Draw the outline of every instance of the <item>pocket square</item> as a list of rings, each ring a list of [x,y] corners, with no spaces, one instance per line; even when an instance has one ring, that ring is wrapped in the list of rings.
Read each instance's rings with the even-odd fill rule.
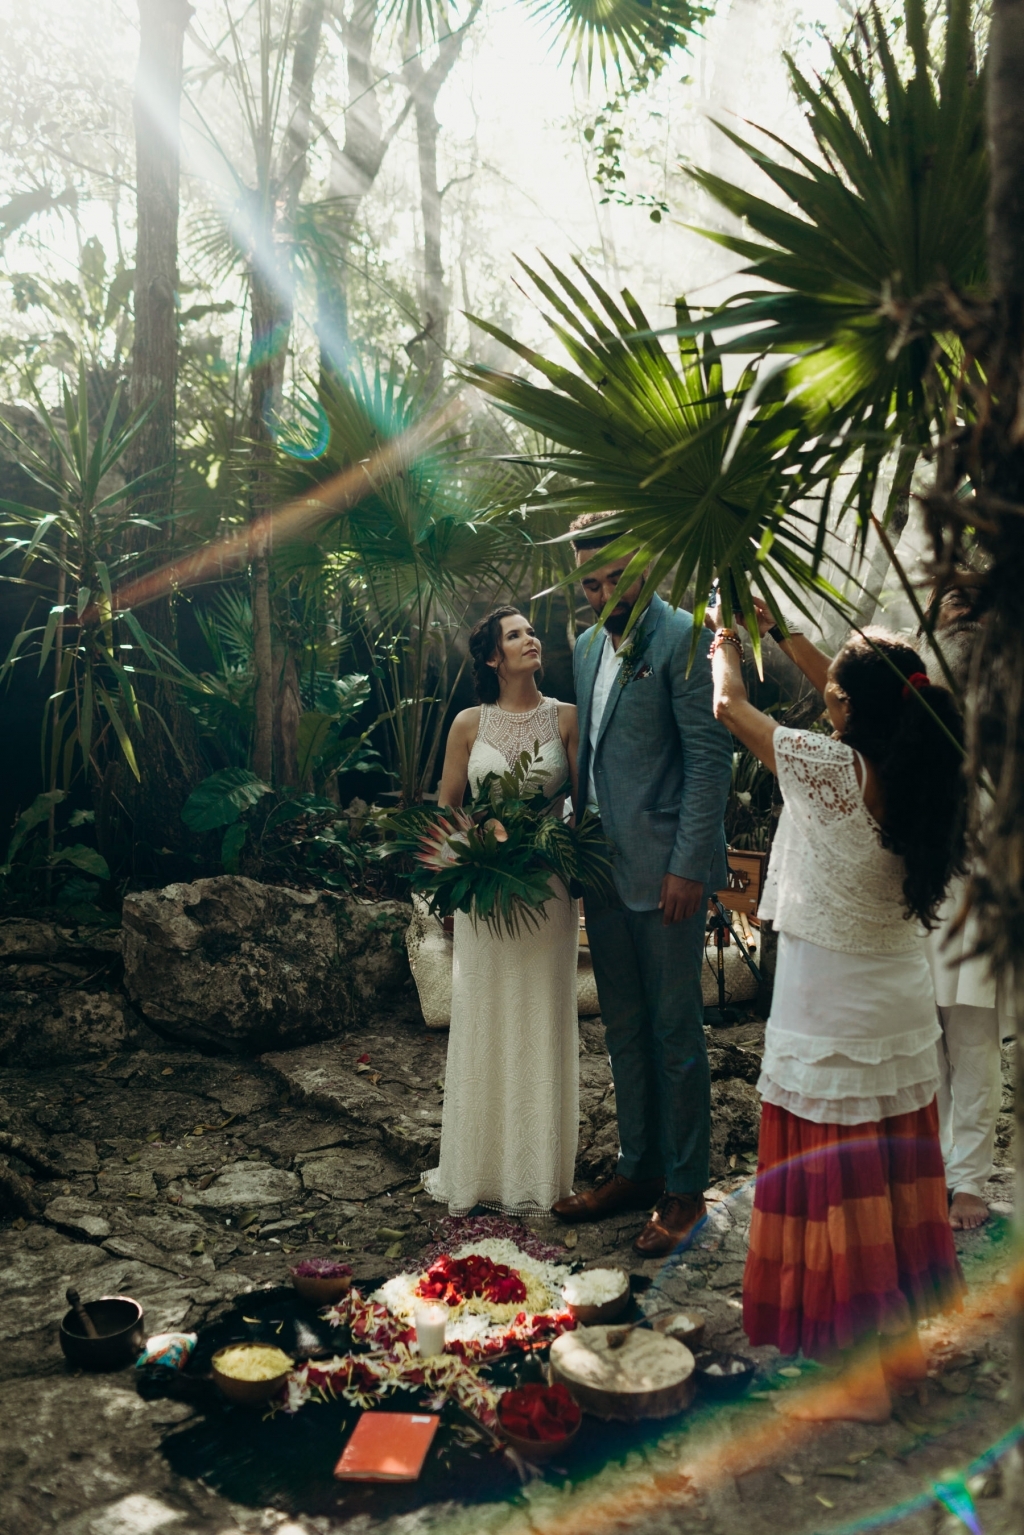
[[[644,663],[635,673],[631,680],[635,681],[644,680],[654,675],[652,666],[648,663]]]

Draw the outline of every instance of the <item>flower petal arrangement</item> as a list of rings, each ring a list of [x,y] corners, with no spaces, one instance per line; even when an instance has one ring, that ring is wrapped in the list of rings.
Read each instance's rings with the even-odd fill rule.
[[[468,1353],[489,1352],[494,1341],[506,1338],[510,1327],[530,1327],[556,1320],[572,1324],[560,1292],[569,1272],[565,1266],[531,1257],[506,1238],[472,1242],[438,1257],[424,1273],[402,1273],[387,1281],[370,1300],[399,1326],[412,1327],[417,1303],[425,1299],[440,1301],[449,1307],[448,1344],[466,1349]]]
[[[501,1397],[498,1415],[500,1427],[521,1440],[553,1442],[566,1438],[578,1427],[581,1420],[581,1409],[566,1386],[560,1383],[548,1386],[537,1383],[530,1383],[508,1391]]]
[[[501,1388],[492,1386],[477,1369],[489,1359],[515,1348],[528,1350],[551,1341],[577,1325],[560,1297],[570,1269],[522,1250],[508,1238],[493,1237],[464,1244],[453,1253],[439,1254],[424,1272],[399,1274],[369,1298],[353,1288],[333,1307],[321,1313],[332,1326],[348,1328],[354,1344],[364,1351],[299,1364],[289,1375],[280,1401],[271,1408],[295,1414],[307,1401],[326,1401],[335,1396],[365,1409],[395,1390],[432,1392],[433,1411],[450,1395],[487,1426],[494,1427]],[[414,1309],[424,1298],[443,1299],[450,1309],[444,1354],[425,1358],[415,1351]],[[554,1430],[564,1406],[553,1400],[532,1408],[536,1432],[522,1437],[565,1437]]]
[[[543,919],[543,906],[555,894],[551,880],[557,877],[574,896],[583,890],[608,891],[611,880],[611,849],[595,816],[587,810],[571,828],[558,813],[562,795],[547,796],[537,770],[539,756],[524,752],[506,774],[489,773],[481,782],[470,804],[464,808],[416,806],[376,813],[375,822],[382,836],[381,856],[404,855],[412,860],[411,889],[425,896],[434,914],[442,919],[461,911],[486,924],[497,935],[518,936],[523,928],[536,928]]]

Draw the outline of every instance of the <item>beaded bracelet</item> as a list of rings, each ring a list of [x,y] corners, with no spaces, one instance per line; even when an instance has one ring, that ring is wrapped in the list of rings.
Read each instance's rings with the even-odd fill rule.
[[[743,651],[742,642],[735,630],[723,627],[716,631],[711,643],[709,654],[713,656],[722,646],[728,644],[734,646],[741,659]]]

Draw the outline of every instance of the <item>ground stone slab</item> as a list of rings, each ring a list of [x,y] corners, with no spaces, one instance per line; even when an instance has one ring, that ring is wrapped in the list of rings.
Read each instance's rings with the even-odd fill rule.
[[[111,1236],[111,1225],[102,1212],[102,1207],[71,1196],[58,1196],[50,1201],[46,1207],[47,1219],[57,1226],[86,1239],[98,1241]]]
[[[327,1038],[398,1000],[412,986],[403,942],[410,909],[401,901],[361,902],[323,892],[300,891],[227,875],[128,895],[123,905],[125,983],[129,996],[155,1028],[166,1037],[238,1053]]]
[[[183,1203],[215,1209],[258,1208],[288,1203],[300,1194],[300,1182],[293,1173],[258,1162],[240,1161],[225,1166],[209,1186],[199,1193],[184,1195]]]
[[[410,1180],[410,1169],[368,1148],[352,1148],[316,1153],[296,1159],[305,1191],[327,1194],[330,1198],[360,1202],[375,1197]]]

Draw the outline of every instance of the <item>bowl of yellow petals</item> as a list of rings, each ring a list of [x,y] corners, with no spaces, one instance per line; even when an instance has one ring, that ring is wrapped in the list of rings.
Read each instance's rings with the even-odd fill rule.
[[[212,1376],[217,1386],[226,1399],[238,1405],[255,1406],[268,1401],[280,1391],[293,1365],[291,1357],[275,1346],[257,1343],[239,1343],[225,1346],[214,1355],[211,1362]]]

